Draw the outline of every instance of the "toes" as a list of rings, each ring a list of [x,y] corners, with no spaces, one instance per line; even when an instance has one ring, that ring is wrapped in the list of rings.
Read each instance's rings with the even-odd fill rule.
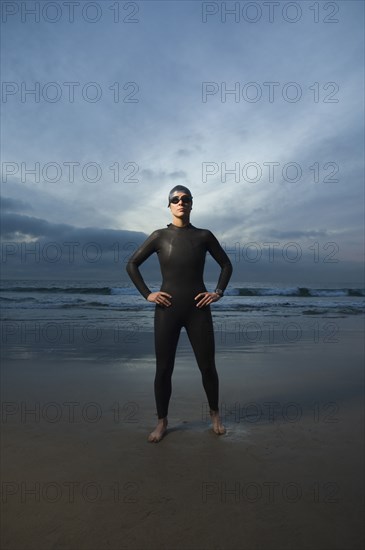
[[[213,431],[218,435],[222,435],[226,433],[226,431],[225,427],[221,424],[215,424],[213,427]]]
[[[166,431],[165,429],[162,433],[154,431],[155,432],[151,432],[148,438],[148,441],[157,443],[160,442],[164,435]]]

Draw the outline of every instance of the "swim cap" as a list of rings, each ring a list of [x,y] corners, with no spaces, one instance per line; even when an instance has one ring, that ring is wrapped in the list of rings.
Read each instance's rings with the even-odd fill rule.
[[[171,190],[169,194],[168,201],[168,205],[169,207],[172,198],[176,192],[182,192],[191,197],[192,198],[193,198],[191,193],[189,189],[187,187],[180,185],[178,185],[171,189]]]

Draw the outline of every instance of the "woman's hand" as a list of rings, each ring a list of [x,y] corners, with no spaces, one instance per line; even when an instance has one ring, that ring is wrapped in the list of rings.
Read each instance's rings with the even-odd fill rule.
[[[214,292],[202,292],[204,293],[199,293],[196,297],[195,295],[195,300],[201,298],[199,302],[195,306],[200,308],[210,304],[219,300],[221,297],[220,295]]]
[[[167,293],[162,291],[157,291],[159,292],[154,292],[150,293],[147,297],[148,302],[153,302],[159,305],[162,305],[167,307],[171,306],[171,303],[168,298],[172,298],[172,296],[171,295]]]

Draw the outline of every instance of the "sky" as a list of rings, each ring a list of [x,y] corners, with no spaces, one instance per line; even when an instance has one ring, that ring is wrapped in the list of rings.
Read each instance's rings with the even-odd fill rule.
[[[361,284],[363,280],[364,194],[364,73],[364,5],[362,1],[313,2],[305,0],[294,2],[202,2],[194,0],[121,2],[115,1],[76,1],[2,2],[1,192],[3,276],[12,278],[128,280],[124,267],[129,256],[151,232],[172,222],[167,203],[168,190],[179,183],[190,188],[194,198],[191,219],[194,226],[211,229],[227,252],[234,266],[233,281]],[[156,257],[146,262],[145,274],[157,281],[159,273]],[[215,277],[218,267],[207,258],[207,278]]]

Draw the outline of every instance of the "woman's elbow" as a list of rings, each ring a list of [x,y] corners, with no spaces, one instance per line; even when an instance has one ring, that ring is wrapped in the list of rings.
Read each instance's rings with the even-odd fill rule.
[[[125,267],[126,271],[127,271],[128,275],[131,275],[132,274],[134,265],[133,262],[129,261],[128,261]]]

